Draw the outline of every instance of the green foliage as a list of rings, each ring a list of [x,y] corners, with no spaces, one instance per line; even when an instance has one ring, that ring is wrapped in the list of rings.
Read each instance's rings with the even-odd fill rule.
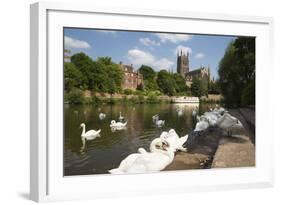
[[[102,103],[102,100],[98,97],[95,95],[93,95],[92,98],[92,104],[97,105],[98,105]]]
[[[219,83],[216,81],[210,81],[208,87],[208,94],[220,94],[220,90]]]
[[[116,64],[112,62],[110,57],[101,57],[96,60],[98,61],[93,61],[90,57],[83,53],[78,53],[71,56],[71,61],[81,73],[84,77],[84,83],[86,86],[86,88],[91,90],[110,93],[112,94],[121,91],[121,86],[124,74],[121,68]]]
[[[187,91],[187,88],[185,80],[182,75],[178,74],[179,73],[174,73],[173,76],[173,78],[175,82],[175,89],[177,93],[183,93]]]
[[[219,66],[219,83],[221,92],[224,97],[225,102],[227,106],[239,106],[245,103],[250,103],[250,101],[247,101],[245,95],[243,98],[245,100],[242,104],[242,96],[244,91],[249,84],[255,85],[255,38],[245,37],[238,37],[235,41],[231,43],[226,50],[224,57],[221,60]],[[250,88],[252,89],[251,93],[255,93],[253,87]]]
[[[256,82],[252,81],[243,89],[241,99],[241,104],[242,106],[251,105],[255,105],[255,83]]]
[[[139,103],[141,104],[145,103],[145,97],[143,95],[139,95],[138,98]]]
[[[161,91],[165,94],[171,96],[175,95],[176,91],[175,86],[176,88],[175,82],[171,74],[169,73],[165,70],[161,70],[158,74],[157,79],[157,83]]]
[[[64,65],[64,89],[67,91],[69,91],[75,87],[78,88],[82,88],[84,83],[85,79],[82,74],[76,67],[73,63],[65,62]]]
[[[125,95],[132,95],[134,91],[130,89],[124,89],[124,91],[123,91]]]
[[[146,101],[146,103],[150,104],[154,104],[159,103],[159,100],[155,94],[151,93],[150,93],[147,98]]]
[[[66,98],[66,102],[67,101],[71,104],[83,104],[84,102],[84,96],[82,91],[76,88],[72,89],[69,93],[67,93],[65,97]]]
[[[149,80],[154,80],[156,76],[156,72],[150,67],[145,65],[142,65],[139,69],[139,71],[143,76],[144,79]]]
[[[197,78],[193,78],[191,88],[191,92],[193,96],[200,97],[206,95],[207,95],[208,89],[208,83],[205,81]]]

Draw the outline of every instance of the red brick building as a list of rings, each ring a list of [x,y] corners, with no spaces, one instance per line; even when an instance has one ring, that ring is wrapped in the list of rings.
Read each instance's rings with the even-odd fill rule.
[[[133,65],[126,65],[121,63],[123,62],[120,62],[120,65],[124,72],[124,76],[122,84],[122,88],[125,89],[130,89],[134,90],[138,88],[143,86],[143,75],[138,72],[134,71]]]

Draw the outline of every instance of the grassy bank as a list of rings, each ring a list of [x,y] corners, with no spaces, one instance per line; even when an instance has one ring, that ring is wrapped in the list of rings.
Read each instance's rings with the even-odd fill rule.
[[[131,94],[129,95],[101,95],[100,93],[84,95],[86,94],[78,90],[75,91],[67,93],[64,94],[64,102],[70,104],[92,104],[96,105],[103,104],[156,104],[167,103],[171,103],[171,101],[170,97],[166,96],[160,96],[153,93],[146,95],[148,96]]]

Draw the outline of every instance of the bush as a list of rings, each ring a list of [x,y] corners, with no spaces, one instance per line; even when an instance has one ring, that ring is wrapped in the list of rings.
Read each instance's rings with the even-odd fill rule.
[[[145,99],[143,95],[139,95],[138,98],[138,103],[141,104],[145,103]]]
[[[255,81],[251,82],[243,89],[241,99],[241,105],[243,106],[250,105],[254,105],[255,103],[255,82],[253,82]]]
[[[92,104],[97,105],[102,103],[102,100],[98,97],[95,95],[92,96],[92,102],[91,100]]]
[[[146,100],[147,103],[152,104],[159,103],[159,100],[155,94],[149,94]]]
[[[124,89],[124,94],[127,95],[132,95],[133,94],[133,90],[129,89]]]
[[[67,94],[66,95],[66,100],[71,104],[83,104],[84,102],[84,96],[82,91],[78,89],[73,89]]]

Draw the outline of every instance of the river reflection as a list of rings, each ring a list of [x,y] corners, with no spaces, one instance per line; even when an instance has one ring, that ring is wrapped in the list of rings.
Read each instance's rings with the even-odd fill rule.
[[[107,174],[107,170],[117,167],[126,156],[137,151],[140,146],[148,150],[150,143],[154,138],[159,137],[162,131],[167,131],[172,128],[175,129],[179,136],[183,136],[193,129],[196,122],[192,115],[192,111],[198,107],[198,104],[187,105],[185,104],[154,104],[150,105],[144,104],[139,105],[113,105],[91,106],[79,106],[65,105],[64,110],[64,176],[74,175]],[[96,130],[101,129],[101,136],[91,141],[87,141],[84,149],[81,149],[82,145],[80,123],[86,123],[86,131],[92,129]],[[117,121],[121,112],[127,122],[127,127],[123,130],[112,130],[109,125],[112,119]],[[165,125],[162,127],[157,127],[153,122],[151,117],[156,114],[160,115],[158,119],[165,120]],[[101,112],[107,114],[103,120],[100,120],[99,115]],[[208,109],[208,106],[200,106],[200,113]],[[182,113],[179,114],[178,110],[182,110]]]

